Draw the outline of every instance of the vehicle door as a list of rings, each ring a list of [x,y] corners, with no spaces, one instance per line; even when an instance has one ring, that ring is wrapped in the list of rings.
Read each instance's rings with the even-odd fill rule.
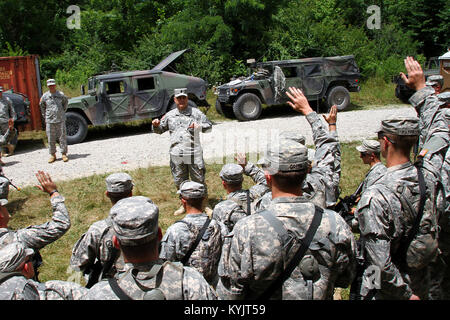
[[[301,88],[302,86],[302,81],[299,72],[300,70],[297,65],[289,65],[285,66],[281,65],[279,66],[284,76],[284,88],[283,93],[273,102],[276,104],[281,104],[286,103],[289,99],[286,94],[285,92],[287,91],[289,87],[294,87]],[[275,88],[280,85],[278,83],[273,83]],[[279,79],[283,77],[277,77]]]
[[[162,90],[161,78],[159,74],[152,74],[154,75],[137,76],[133,78],[133,87],[135,88],[134,103],[133,101],[136,116],[139,118],[146,118],[153,117],[153,115],[158,113],[163,106],[166,96],[166,90]]]
[[[130,89],[126,78],[121,78],[119,79],[104,80],[102,85],[103,89],[102,94],[106,108],[107,113],[109,118],[109,122],[117,122],[128,121],[134,115],[134,111],[130,103]]]
[[[322,92],[324,88],[324,81],[322,64],[318,63],[313,63],[307,64],[302,65],[301,72],[302,82],[303,86],[303,90],[307,98],[311,100],[315,100],[319,99]]]

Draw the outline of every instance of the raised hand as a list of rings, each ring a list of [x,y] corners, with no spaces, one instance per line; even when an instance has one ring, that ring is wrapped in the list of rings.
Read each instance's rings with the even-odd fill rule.
[[[412,57],[408,57],[404,61],[406,70],[408,75],[407,77],[402,71],[400,74],[403,80],[407,86],[416,91],[420,90],[425,87],[425,77],[422,69],[419,63]]]
[[[306,115],[314,111],[311,108],[307,99],[301,90],[297,88],[293,87],[289,87],[289,91],[286,92],[287,96],[292,100],[287,102],[294,110],[303,114]]]

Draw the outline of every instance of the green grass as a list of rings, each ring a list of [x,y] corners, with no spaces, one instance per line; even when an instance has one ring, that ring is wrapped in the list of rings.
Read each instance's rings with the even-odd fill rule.
[[[75,243],[93,222],[106,218],[112,205],[105,195],[105,179],[109,172],[101,175],[97,175],[58,183],[58,189],[65,198],[65,202],[70,214],[72,225],[68,232],[61,238],[41,250],[44,262],[40,269],[40,280],[45,281],[53,279],[68,280],[67,268],[69,264],[72,248]],[[180,217],[173,216],[173,212],[178,208],[180,204],[172,178],[169,166],[161,166],[137,169],[133,171],[127,171],[133,178],[135,186],[132,194],[147,196],[157,204],[160,210],[160,225],[163,232]],[[51,208],[48,195],[33,187],[25,187],[20,193],[11,187],[7,208],[13,216],[9,224],[12,229],[22,228],[34,224],[41,224],[51,219]],[[356,143],[342,144],[342,165],[341,194],[346,195],[353,193],[363,178],[368,169],[359,158],[359,154],[355,149]],[[206,182],[209,192],[209,205],[212,207],[224,198],[226,194],[221,184],[219,174],[222,164],[207,164]],[[251,178],[245,177],[244,187],[249,188],[252,184]]]

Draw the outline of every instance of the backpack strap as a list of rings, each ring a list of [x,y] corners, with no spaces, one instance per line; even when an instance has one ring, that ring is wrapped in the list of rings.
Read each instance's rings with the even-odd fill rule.
[[[18,272],[9,272],[3,273],[5,272],[0,272],[0,284],[1,284],[11,278],[15,276],[23,276],[22,273]]]
[[[293,257],[284,271],[280,273],[277,279],[259,296],[258,300],[268,300],[272,296],[274,292],[280,288],[283,284],[290,276],[293,271],[299,264],[306,252],[321,222],[324,210],[316,205],[315,208],[315,213],[310,226],[301,242],[300,247]],[[274,218],[280,222],[284,229],[284,225],[273,215]],[[280,225],[274,228],[278,231]],[[268,217],[267,212],[263,217]],[[281,235],[282,239],[285,235]],[[275,220],[270,219],[271,222]],[[286,230],[283,231],[287,234]]]
[[[108,278],[108,282],[111,288],[116,295],[120,300],[134,300],[129,296],[122,290],[118,284],[116,279],[114,278]]]
[[[200,241],[207,229],[211,221],[212,220],[208,217],[203,226],[199,232],[196,239],[192,245],[191,246],[186,254],[180,261],[183,265],[186,265],[190,257],[194,251],[197,247]],[[190,224],[185,221],[181,220],[180,220],[176,222],[181,222],[186,224],[189,226]]]
[[[249,215],[251,215],[251,210],[250,195],[250,190],[246,190],[247,202],[247,210],[246,214]]]

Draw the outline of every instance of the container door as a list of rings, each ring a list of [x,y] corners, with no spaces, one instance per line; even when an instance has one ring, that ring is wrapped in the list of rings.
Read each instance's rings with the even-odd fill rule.
[[[322,92],[324,88],[324,78],[322,72],[322,65],[318,63],[314,63],[316,64],[311,64],[303,65],[302,68],[303,88],[304,92],[308,99],[316,100]]]
[[[112,80],[104,81],[104,89],[103,96],[106,101],[104,101],[105,103],[109,118],[111,122],[116,122],[127,121],[131,119],[134,115],[134,111],[130,103],[130,89],[125,78],[123,79],[116,79]]]
[[[135,89],[134,102],[135,113],[138,118],[147,118],[151,117],[159,112],[163,105],[165,100],[166,91],[161,89],[161,82],[160,75],[156,74],[157,75],[150,75],[135,77],[133,79],[133,85]]]

